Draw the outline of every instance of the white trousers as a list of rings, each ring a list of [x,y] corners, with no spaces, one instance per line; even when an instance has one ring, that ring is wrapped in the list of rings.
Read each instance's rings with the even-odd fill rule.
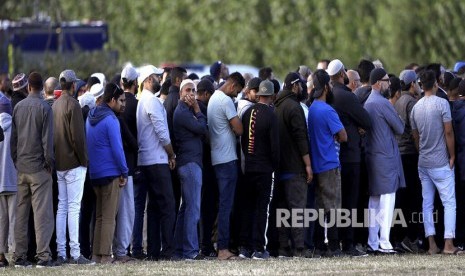
[[[66,230],[68,225],[69,238],[70,240],[70,254],[72,258],[78,258],[80,255],[79,232],[79,218],[85,178],[86,174],[86,167],[78,167],[73,169],[65,171],[57,171],[58,188],[59,192],[58,197],[59,200],[56,221],[57,250],[58,256],[65,257],[66,259]]]
[[[369,231],[368,244],[373,250],[377,250],[381,247],[383,249],[393,249],[389,239],[392,222],[395,203],[395,192],[390,194],[385,194],[378,196],[370,196],[368,208],[369,208]]]

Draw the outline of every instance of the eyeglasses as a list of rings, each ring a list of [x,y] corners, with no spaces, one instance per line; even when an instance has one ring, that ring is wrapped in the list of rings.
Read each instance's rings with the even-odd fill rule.
[[[390,83],[390,79],[382,79],[380,80],[378,81],[382,81]]]

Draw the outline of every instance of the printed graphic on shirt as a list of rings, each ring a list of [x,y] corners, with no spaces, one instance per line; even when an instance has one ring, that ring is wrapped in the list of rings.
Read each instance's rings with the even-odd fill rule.
[[[251,113],[250,119],[249,122],[249,134],[248,152],[249,154],[253,154],[255,151],[255,129],[257,114],[258,110],[257,109],[253,109]]]

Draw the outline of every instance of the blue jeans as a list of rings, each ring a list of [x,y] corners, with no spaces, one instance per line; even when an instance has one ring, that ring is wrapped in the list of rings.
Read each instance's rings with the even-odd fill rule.
[[[436,234],[433,217],[433,213],[435,193],[436,189],[437,189],[444,208],[444,239],[450,239],[455,238],[456,218],[455,176],[454,170],[449,168],[449,164],[440,168],[426,168],[418,167],[419,176],[422,184],[423,208],[423,216],[425,232],[425,236],[428,237]]]
[[[237,159],[226,163],[215,165],[214,168],[218,184],[219,192],[219,201],[218,224],[218,250],[228,249],[229,245],[230,229],[230,217],[233,204],[238,174]]]
[[[181,185],[181,203],[178,214],[175,230],[175,245],[176,255],[185,258],[191,259],[198,255],[199,251],[198,233],[197,228],[200,217],[201,189],[202,183],[202,169],[196,162],[191,162],[178,168],[178,173]]]

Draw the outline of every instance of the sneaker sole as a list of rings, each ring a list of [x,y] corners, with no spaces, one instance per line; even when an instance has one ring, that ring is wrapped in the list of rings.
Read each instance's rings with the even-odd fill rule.
[[[402,248],[410,253],[414,253],[414,251],[409,247],[402,242],[401,243]]]
[[[13,267],[18,268],[26,268],[24,269],[28,268],[32,268],[32,265],[24,266],[20,265],[16,265]]]

